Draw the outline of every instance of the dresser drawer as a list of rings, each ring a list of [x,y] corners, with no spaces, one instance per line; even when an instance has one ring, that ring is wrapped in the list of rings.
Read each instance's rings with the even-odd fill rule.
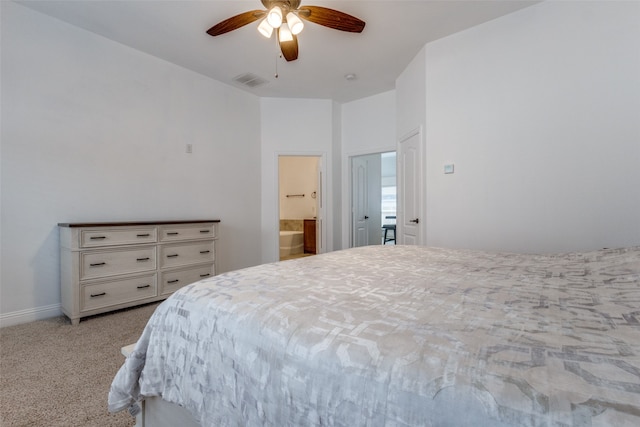
[[[202,266],[194,267],[183,269],[166,271],[161,273],[160,286],[159,295],[172,293],[182,287],[202,279],[213,276],[215,273],[213,264],[209,264]]]
[[[103,281],[82,286],[81,291],[81,311],[86,311],[148,298],[156,296],[157,292],[156,273],[153,274],[124,279]]]
[[[157,268],[156,255],[156,250],[155,246],[140,247],[121,249],[117,249],[106,251],[98,251],[84,252],[80,254],[80,280],[84,280],[124,274],[152,271]]]
[[[160,234],[160,242],[167,242],[181,240],[206,239],[212,239],[216,237],[216,228],[214,224],[205,224],[198,225],[169,225],[161,227]]]
[[[157,227],[129,227],[116,229],[116,228],[87,229],[80,232],[80,247],[85,248],[120,245],[154,243],[157,242]]]
[[[160,245],[160,268],[166,268],[214,261],[214,241],[207,241],[205,242],[200,242],[180,244]]]

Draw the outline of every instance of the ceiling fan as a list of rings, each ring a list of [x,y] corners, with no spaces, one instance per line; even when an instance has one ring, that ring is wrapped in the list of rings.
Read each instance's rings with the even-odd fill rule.
[[[259,32],[269,39],[273,30],[277,30],[276,35],[282,54],[287,61],[292,61],[298,59],[298,45],[297,36],[303,28],[304,24],[301,19],[334,29],[343,31],[359,33],[365,28],[365,22],[355,17],[333,9],[317,6],[300,6],[301,0],[260,0],[267,10],[253,10],[242,13],[222,21],[210,28],[207,33],[212,36],[218,36],[239,28],[260,19],[264,18],[258,27]]]

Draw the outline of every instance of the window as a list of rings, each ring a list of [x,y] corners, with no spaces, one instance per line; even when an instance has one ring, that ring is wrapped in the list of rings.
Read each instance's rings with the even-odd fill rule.
[[[381,216],[382,224],[391,224],[395,223],[396,209],[396,202],[397,198],[396,193],[396,152],[389,152],[381,154],[381,175],[382,179],[381,192]],[[390,216],[395,218],[386,218]]]

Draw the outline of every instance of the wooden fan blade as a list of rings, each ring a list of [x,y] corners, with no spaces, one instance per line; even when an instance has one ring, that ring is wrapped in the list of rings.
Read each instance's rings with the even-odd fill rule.
[[[207,33],[212,36],[217,36],[239,28],[255,21],[265,16],[267,11],[259,10],[253,10],[251,11],[245,12],[232,17],[220,22],[209,29]]]
[[[290,41],[279,41],[280,48],[282,53],[284,57],[287,61],[295,61],[298,57],[298,43],[296,35],[292,35],[294,40]]]
[[[333,29],[350,32],[354,32],[358,33],[362,32],[365,26],[365,22],[355,17],[333,9],[316,6],[306,6],[306,5],[299,8],[299,16],[311,22],[328,27]]]

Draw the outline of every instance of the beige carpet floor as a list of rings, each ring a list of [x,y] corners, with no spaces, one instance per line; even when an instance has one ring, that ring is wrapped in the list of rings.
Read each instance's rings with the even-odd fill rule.
[[[107,427],[134,426],[134,419],[125,411],[114,415],[107,412],[107,398],[111,381],[124,360],[119,348],[136,341],[158,303],[93,317],[81,321],[79,325],[73,327],[65,316],[0,329],[0,427],[21,426]]]

